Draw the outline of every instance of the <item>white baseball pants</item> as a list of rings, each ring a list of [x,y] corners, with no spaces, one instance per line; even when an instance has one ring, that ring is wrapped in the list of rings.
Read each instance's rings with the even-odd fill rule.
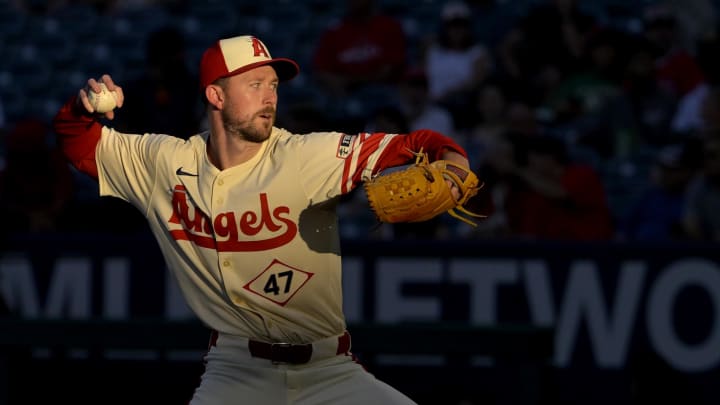
[[[270,360],[251,356],[248,346],[248,338],[220,334],[205,356],[205,371],[189,405],[357,405],[416,404],[412,400],[387,384],[377,379],[354,360],[350,352],[338,354],[338,336],[313,343],[312,357],[308,363],[298,365],[274,363]]]

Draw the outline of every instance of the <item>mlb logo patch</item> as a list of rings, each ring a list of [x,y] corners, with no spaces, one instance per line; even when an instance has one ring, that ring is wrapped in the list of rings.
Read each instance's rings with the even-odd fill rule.
[[[339,158],[344,159],[350,155],[352,151],[352,146],[355,135],[351,135],[345,134],[340,139],[338,147],[336,156]]]

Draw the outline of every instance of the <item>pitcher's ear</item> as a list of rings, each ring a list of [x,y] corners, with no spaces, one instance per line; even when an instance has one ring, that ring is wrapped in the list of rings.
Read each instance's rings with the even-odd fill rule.
[[[225,97],[223,88],[218,85],[212,84],[205,87],[205,96],[208,103],[218,109],[222,109],[224,102]]]

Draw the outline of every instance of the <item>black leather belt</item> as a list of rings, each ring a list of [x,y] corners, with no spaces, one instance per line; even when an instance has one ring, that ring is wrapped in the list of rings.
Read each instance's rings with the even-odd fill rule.
[[[269,343],[250,340],[248,345],[250,353],[254,357],[262,358],[270,360],[274,363],[299,364],[304,364],[309,362],[312,356],[313,348],[312,344],[301,344],[301,345],[286,343]]]
[[[303,364],[307,363],[311,360],[313,352],[313,344],[271,343],[249,340],[248,347],[250,354],[254,357],[266,359],[278,364],[282,363],[289,364]],[[344,334],[338,337],[336,355],[347,354],[351,347],[351,336],[346,330]],[[208,349],[216,345],[219,336],[218,332],[213,330],[211,336]]]

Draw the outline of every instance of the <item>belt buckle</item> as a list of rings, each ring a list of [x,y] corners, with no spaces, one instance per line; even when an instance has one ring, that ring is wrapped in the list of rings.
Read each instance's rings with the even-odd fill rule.
[[[288,349],[293,345],[285,342],[278,342],[276,343],[271,343],[270,351],[270,355],[272,364],[288,364],[288,361],[278,360],[278,357],[282,357],[283,353],[287,354],[287,351],[283,351],[283,349]]]

